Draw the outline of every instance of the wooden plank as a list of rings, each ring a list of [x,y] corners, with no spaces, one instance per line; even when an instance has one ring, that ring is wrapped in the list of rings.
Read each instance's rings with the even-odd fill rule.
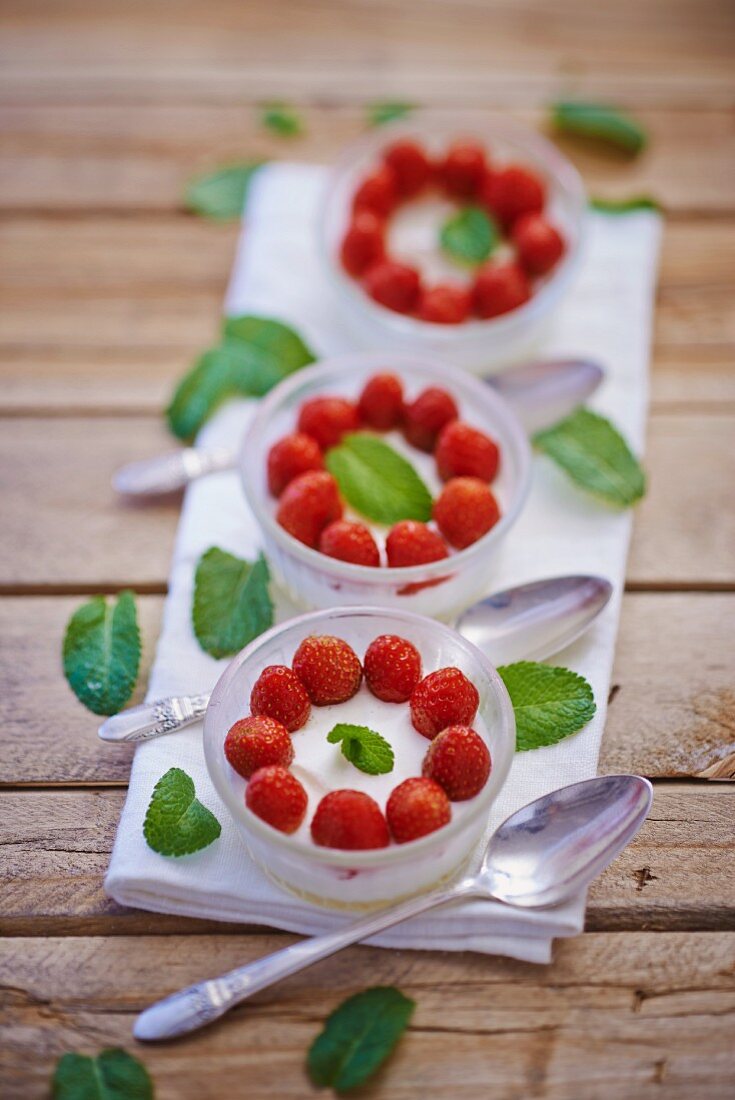
[[[0,106],[0,147],[3,169],[0,179],[0,209],[80,212],[103,211],[167,212],[180,208],[183,186],[191,174],[234,159],[282,158],[330,162],[345,143],[365,132],[365,109],[319,106],[305,108],[307,135],[287,142],[262,130],[256,106],[204,104],[198,96],[183,104],[149,105],[142,111],[117,100],[65,105],[53,96],[42,104],[12,103]],[[735,160],[735,139],[728,110],[681,111],[660,109],[635,112],[650,132],[650,147],[634,161],[577,141],[559,138],[560,148],[578,165],[592,194],[621,196],[650,192],[672,212],[733,213],[732,173]],[[509,120],[509,112],[490,108],[473,97],[465,118],[482,126]],[[520,124],[546,129],[546,114],[538,109],[510,112]]]
[[[166,918],[119,906],[106,897],[101,889],[124,798],[122,790],[82,790],[0,791],[1,842],[4,854],[0,896],[0,927],[6,935],[169,933],[177,929],[203,931],[214,925],[175,917]],[[661,929],[666,930],[706,930],[732,928],[735,917],[735,867],[727,855],[735,841],[735,789],[717,785],[703,789],[698,785],[658,784],[650,817],[639,835],[591,889],[586,923],[591,930]]]
[[[553,965],[540,967],[501,958],[354,948],[253,998],[210,1028],[179,1042],[134,1048],[154,1077],[157,1097],[167,1100],[211,1096],[214,1079],[218,1096],[239,1095],[246,1079],[248,1100],[301,1098],[312,1093],[304,1070],[305,1053],[327,1016],[342,999],[372,983],[395,983],[417,1003],[408,1033],[364,1095],[409,1100],[428,1094],[475,1100],[492,1089],[493,1100],[516,1100],[528,1097],[571,1100],[587,1097],[686,1100],[701,1095],[721,1100],[732,1095],[732,1013],[735,1008],[735,934],[592,934],[557,945]],[[207,937],[137,938],[132,948],[125,939],[15,939],[0,945],[0,972],[4,986],[6,1065],[1,1079],[6,1100],[33,1100],[48,1095],[48,1080],[57,1056],[69,1049],[95,1054],[103,1046],[132,1047],[130,1030],[135,1014],[154,999],[194,980],[248,961],[284,944],[284,937]]]

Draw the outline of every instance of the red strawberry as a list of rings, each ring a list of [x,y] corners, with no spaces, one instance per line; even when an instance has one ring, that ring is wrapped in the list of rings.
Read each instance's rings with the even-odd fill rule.
[[[370,796],[360,791],[344,789],[330,792],[319,803],[311,824],[311,836],[317,845],[332,848],[352,850],[383,848],[389,844],[389,834],[386,820],[379,806]]]
[[[471,306],[471,293],[466,288],[449,284],[440,284],[425,290],[421,299],[418,310],[418,317],[423,321],[440,324],[458,324],[464,322],[468,318]]]
[[[491,264],[481,269],[476,276],[473,292],[474,310],[481,319],[488,319],[501,315],[519,307],[529,300],[532,291],[525,273],[517,263],[509,262],[498,264]]]
[[[403,430],[407,441],[416,447],[429,453],[433,451],[439,433],[444,426],[459,415],[457,406],[451,395],[444,389],[437,387],[429,387],[420,393],[405,409]]]
[[[362,668],[359,660],[353,649],[344,640],[328,635],[308,637],[301,642],[294,655],[292,666],[314,705],[321,706],[343,703],[352,697],[359,689],[362,679]]]
[[[439,168],[439,175],[446,190],[450,196],[458,198],[469,198],[476,194],[483,180],[486,170],[486,159],[484,149],[477,143],[470,141],[456,141],[449,149]]]
[[[452,725],[438,734],[430,744],[422,766],[422,775],[437,781],[452,801],[461,801],[472,798],[485,786],[491,769],[491,757],[485,741],[470,727],[463,725]]]
[[[321,533],[318,548],[323,554],[342,561],[373,567],[380,567],[380,555],[378,547],[369,529],[361,523],[342,519],[329,524]]]
[[[438,534],[419,521],[406,520],[398,522],[390,531],[385,542],[388,567],[405,567],[433,562],[448,557],[448,551],[446,545]]]
[[[338,444],[345,433],[355,431],[360,425],[356,406],[351,402],[338,396],[318,396],[305,401],[301,407],[298,419],[298,430],[313,437],[324,451]]]
[[[337,484],[332,475],[325,471],[309,471],[299,476],[289,483],[280,498],[276,516],[277,522],[290,534],[301,542],[313,548],[317,547],[321,532],[328,524],[340,518],[343,510]]]
[[[282,665],[270,665],[263,670],[252,688],[250,699],[250,708],[254,716],[265,715],[281,723],[290,733],[304,726],[310,716],[311,704],[306,689],[292,669]]]
[[[421,285],[419,272],[411,266],[388,260],[384,260],[375,264],[368,269],[364,279],[364,285],[367,292],[375,301],[389,309],[401,313],[409,313],[415,308],[420,296]]]
[[[340,253],[342,263],[347,272],[356,277],[360,277],[369,266],[384,258],[384,224],[378,215],[367,208],[356,212],[343,240]]]
[[[538,276],[546,274],[557,264],[564,252],[565,247],[563,239],[555,227],[540,215],[531,213],[519,217],[513,226],[512,237],[517,249],[520,263],[529,274]]]
[[[386,808],[386,816],[389,828],[394,840],[398,843],[405,843],[419,838],[437,830],[451,821],[451,807],[447,795],[441,786],[431,778],[416,778],[407,779],[396,787],[389,796]]]
[[[463,549],[475,542],[490,530],[500,519],[500,511],[495,497],[484,481],[474,477],[460,477],[449,480],[434,504],[433,514],[440,531],[450,544],[457,549]]]
[[[363,389],[358,402],[358,413],[363,424],[378,431],[387,431],[397,426],[400,422],[403,412],[403,388],[399,378],[389,373],[382,373],[374,376],[369,379]]]
[[[410,704],[412,722],[417,731],[431,740],[445,728],[455,724],[470,725],[475,717],[479,703],[479,694],[473,683],[456,667],[447,667],[428,674],[416,687],[411,697]]]
[[[525,167],[517,165],[508,165],[488,174],[481,189],[481,201],[506,225],[513,223],[515,219],[524,214],[541,212],[545,201],[545,185],[537,175]]]
[[[304,788],[295,776],[285,768],[277,765],[271,765],[260,769],[254,773],[248,784],[245,794],[245,801],[248,808],[257,816],[279,831],[289,834],[294,833],[302,823],[307,809],[308,797]]]
[[[297,476],[310,470],[323,469],[323,458],[318,443],[309,435],[299,432],[287,436],[276,442],[269,451],[267,461],[267,473],[269,489],[273,496],[279,497],[287,485]]]
[[[386,634],[375,638],[366,651],[363,662],[366,684],[373,695],[386,702],[401,703],[408,701],[421,676],[422,667],[420,654],[412,643],[396,635]]]
[[[353,209],[355,213],[367,209],[382,217],[386,217],[391,214],[398,198],[396,178],[392,169],[387,166],[383,165],[365,177],[355,193],[353,201]]]
[[[224,753],[231,766],[244,778],[248,778],[260,768],[270,765],[280,765],[286,768],[291,764],[294,754],[292,740],[286,727],[274,719],[264,715],[245,717],[235,723],[229,730],[224,743]]]
[[[430,162],[424,150],[416,143],[406,138],[393,143],[384,153],[384,161],[394,173],[398,192],[402,198],[409,198],[416,196],[428,182],[432,171]]]
[[[439,476],[445,481],[455,477],[465,476],[476,477],[490,483],[497,474],[499,459],[499,450],[497,444],[485,434],[462,421],[456,420],[446,425],[440,434],[435,453]]]

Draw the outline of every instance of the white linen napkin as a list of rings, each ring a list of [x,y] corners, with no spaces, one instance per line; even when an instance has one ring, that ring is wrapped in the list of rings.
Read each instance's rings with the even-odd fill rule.
[[[200,723],[179,733],[140,745],[135,753],[129,789],[105,883],[106,892],[119,903],[165,913],[260,924],[314,935],[353,918],[311,905],[282,891],[253,863],[210,782],[203,756]],[[579,492],[546,458],[535,457],[531,498],[498,559],[492,589],[560,573],[591,572],[608,576],[616,594],[591,631],[553,661],[571,667],[591,681],[598,709],[594,719],[584,730],[554,746],[516,755],[507,784],[492,811],[488,832],[519,806],[557,787],[594,775],[602,736],[632,516],[608,510]],[[642,453],[648,390],[647,369],[660,225],[658,216],[647,211],[621,216],[591,215],[586,252],[578,280],[561,310],[544,351],[550,355],[587,355],[604,363],[609,377],[591,404],[618,424],[637,452]],[[319,354],[333,354],[355,346],[341,322],[320,264],[315,241],[316,212],[326,173],[318,166],[278,164],[262,169],[252,190],[226,305],[228,314],[248,312],[276,317],[294,325]],[[193,483],[186,492],[172,564],[162,629],[147,698],[211,690],[227,661],[216,661],[200,650],[192,631],[190,615],[195,562],[213,544],[244,557],[255,556],[260,534],[244,500],[236,472],[224,472]],[[585,898],[581,896],[553,911],[517,913],[485,901],[462,901],[395,927],[370,942],[389,947],[480,951],[547,963],[553,937],[574,935],[583,928]],[[205,851],[181,859],[164,858],[146,846],[141,828],[155,782],[172,766],[183,767],[194,779],[198,796],[222,822],[222,836]],[[232,445],[239,440],[254,403],[237,400],[222,408],[200,433],[201,446]],[[289,609],[281,600],[277,616],[287,617]]]

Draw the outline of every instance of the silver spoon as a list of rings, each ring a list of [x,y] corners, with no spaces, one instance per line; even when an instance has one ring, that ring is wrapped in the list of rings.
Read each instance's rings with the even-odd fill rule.
[[[582,359],[540,361],[516,367],[486,379],[511,405],[529,433],[556,422],[586,400],[599,386],[604,376],[604,370],[593,361]],[[232,468],[236,465],[237,451],[229,448],[206,449],[190,447],[122,466],[112,477],[113,488],[120,494],[127,496],[159,496],[179,490],[197,478]]]
[[[509,663],[521,658],[540,660],[565,647],[582,634],[605,607],[612,593],[611,582],[599,577],[579,575],[551,578],[513,587],[490,596],[471,607],[460,616],[455,628],[483,651],[494,664]],[[209,692],[196,695],[168,697],[129,708],[105,720],[98,729],[99,738],[109,742],[135,742],[149,740],[184,728],[203,716],[209,701]]]
[[[577,894],[596,878],[633,837],[646,817],[652,801],[652,786],[646,779],[633,775],[615,775],[595,778],[564,787],[534,801],[509,817],[489,840],[479,872],[443,889],[413,898],[364,917],[345,928],[299,942],[214,979],[199,982],[150,1006],[137,1018],[133,1031],[135,1039],[149,1041],[172,1038],[205,1026],[257,992],[349,946],[409,918],[459,898],[474,897],[492,900],[517,908],[549,908]]]

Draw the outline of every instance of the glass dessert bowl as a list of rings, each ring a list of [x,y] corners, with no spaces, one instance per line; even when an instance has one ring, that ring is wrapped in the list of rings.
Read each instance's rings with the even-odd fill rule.
[[[515,722],[511,702],[497,672],[480,651],[447,626],[407,612],[357,607],[311,613],[277,626],[254,641],[231,662],[214,689],[204,722],[204,752],[209,773],[253,859],[282,887],[316,904],[347,909],[376,907],[424,891],[451,877],[463,866],[486,829],[490,808],[507,778],[515,747]],[[291,834],[279,831],[249,809],[245,802],[248,783],[229,763],[223,750],[229,729],[247,713],[252,690],[266,666],[291,666],[294,654],[304,639],[331,634],[351,646],[361,661],[370,643],[383,634],[399,635],[420,652],[423,676],[442,668],[459,669],[476,689],[479,699],[472,727],[488,748],[492,765],[485,783],[474,797],[451,803],[451,821],[418,839],[362,850],[344,850],[315,844],[309,829],[318,803],[330,790],[346,788],[367,792],[384,812],[390,791],[407,778],[421,775],[421,762],[432,742],[414,728],[408,704],[387,703],[375,697],[363,681],[355,696],[338,705],[314,706],[306,723],[292,733],[294,754],[290,769],[309,795],[303,824]],[[337,724],[353,721],[381,732],[393,746],[396,761],[390,774],[368,774],[355,767],[325,735]]]
[[[521,511],[530,483],[530,447],[524,430],[508,405],[487,385],[463,373],[450,376],[446,365],[411,356],[359,354],[337,357],[302,370],[278,385],[261,403],[242,444],[238,463],[245,494],[263,533],[265,554],[278,582],[297,605],[308,609],[360,604],[402,608],[439,618],[452,618],[485,592],[492,575],[493,557]],[[438,560],[404,566],[373,566],[331,557],[294,537],[278,520],[281,502],[269,492],[268,457],[275,443],[295,431],[300,409],[309,400],[329,394],[355,403],[366,382],[382,370],[397,374],[410,397],[435,387],[447,388],[457,406],[460,418],[496,441],[501,460],[491,488],[500,514],[493,526],[475,542]],[[433,497],[439,493],[442,485],[434,456],[409,447],[397,430],[378,436],[411,462]],[[377,539],[382,541],[387,527],[371,524]],[[357,512],[354,518],[367,523]]]
[[[469,116],[431,117],[416,115],[408,120],[383,127],[348,146],[333,169],[324,195],[319,230],[323,259],[345,317],[361,346],[443,355],[453,363],[479,373],[498,369],[531,353],[538,344],[570,283],[579,259],[586,205],[584,189],[576,169],[549,141],[533,131],[510,122],[483,123]],[[382,293],[373,286],[368,270],[345,270],[345,235],[353,221],[355,198],[367,178],[372,178],[384,170],[383,154],[398,143],[408,142],[425,152],[435,166],[459,140],[485,150],[490,167],[526,169],[544,190],[542,214],[562,238],[562,252],[548,269],[529,273],[528,295],[520,294],[517,305],[484,320],[462,311],[463,323],[436,323],[421,319],[421,309],[412,307],[401,313],[380,303]],[[457,209],[484,205],[483,189],[466,196],[448,195],[430,181],[417,197],[401,195],[392,210],[384,202],[378,179],[377,194],[367,196],[385,223],[385,249],[389,259],[418,270],[423,285],[461,287],[472,282],[469,271],[447,260],[439,246],[441,224]],[[504,223],[499,243],[488,259],[489,266],[513,262],[523,250],[515,241],[512,221]]]

